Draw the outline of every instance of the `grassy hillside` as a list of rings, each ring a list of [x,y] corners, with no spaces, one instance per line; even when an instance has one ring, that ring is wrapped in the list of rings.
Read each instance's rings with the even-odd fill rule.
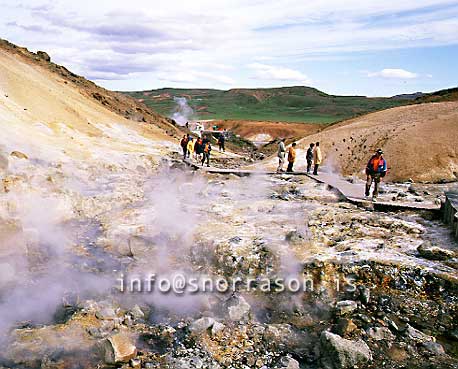
[[[446,89],[427,94],[424,95],[415,99],[414,102],[417,103],[439,102],[454,101],[458,101],[458,88],[449,88],[451,89]]]
[[[307,87],[285,87],[283,88],[261,89],[235,89],[226,91],[206,89],[173,89],[167,88],[155,90],[125,93],[137,99],[143,100],[145,104],[160,113],[166,115],[171,115],[175,105],[173,97],[187,97],[189,105],[196,111],[196,119],[230,119],[268,121],[297,122],[330,123],[364,114],[370,112],[407,104],[409,102],[402,99],[380,98],[369,98],[362,96],[339,96],[329,95],[313,88]]]

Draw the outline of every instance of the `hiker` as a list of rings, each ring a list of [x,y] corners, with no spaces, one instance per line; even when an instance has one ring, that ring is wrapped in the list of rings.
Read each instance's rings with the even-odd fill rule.
[[[286,149],[285,144],[285,138],[282,138],[278,146],[278,150],[277,155],[279,159],[279,164],[277,168],[277,172],[283,172],[283,166],[285,159],[285,153]]]
[[[207,163],[207,167],[210,167],[209,163],[211,150],[212,150],[210,141],[207,141],[205,144],[203,151],[203,156],[201,162],[201,163],[203,167],[205,160]]]
[[[188,128],[189,130],[189,122],[187,121],[185,125],[187,130]]]
[[[296,143],[294,142],[289,149],[288,154],[288,163],[287,172],[293,172],[293,166],[296,159],[296,151],[295,146],[296,148]]]
[[[189,138],[189,135],[184,135],[180,142],[180,146],[182,147],[183,153],[183,159],[186,159],[187,155],[187,146]]]
[[[307,168],[307,173],[310,173],[312,166],[314,155],[314,148],[315,144],[314,143],[310,143],[310,145],[308,149],[306,154]]]
[[[187,146],[188,157],[191,159],[192,159],[194,150],[194,144],[192,136],[191,138],[190,136]]]
[[[318,175],[318,168],[322,161],[322,156],[320,148],[320,143],[318,142],[316,142],[314,151],[313,152],[313,157],[314,169],[313,173],[314,175]]]
[[[219,150],[221,152],[225,152],[225,134],[223,133],[221,133],[218,140]]]
[[[373,181],[374,183],[374,189],[372,195],[373,201],[375,201],[378,195],[379,185],[381,181],[381,178],[385,177],[387,170],[387,163],[383,156],[383,149],[377,149],[376,153],[371,157],[367,164],[366,171],[367,179],[366,183],[365,196],[368,197],[370,196],[370,190]]]
[[[202,159],[203,151],[203,143],[202,138],[198,138],[196,141],[195,146],[194,144],[194,149],[197,161]]]

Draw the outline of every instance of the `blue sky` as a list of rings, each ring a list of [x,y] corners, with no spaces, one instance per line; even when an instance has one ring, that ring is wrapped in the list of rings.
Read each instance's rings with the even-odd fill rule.
[[[107,0],[91,1],[46,0],[12,1],[0,0],[0,36],[33,51],[46,50],[53,60],[105,87],[116,90],[139,90],[166,87],[204,88],[265,87],[308,85],[332,94],[383,96],[420,91],[433,91],[458,85],[458,71],[454,65],[458,59],[458,0],[386,0],[382,1],[330,0],[252,0],[134,1]]]

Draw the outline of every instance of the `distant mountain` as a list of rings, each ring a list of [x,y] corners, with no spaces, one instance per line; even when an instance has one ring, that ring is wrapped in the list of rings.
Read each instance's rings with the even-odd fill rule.
[[[176,104],[173,97],[186,97],[189,104],[195,112],[195,119],[224,119],[293,122],[330,123],[376,111],[407,104],[411,101],[405,99],[383,98],[370,98],[363,96],[342,96],[330,95],[311,87],[298,86],[294,87],[247,89],[232,89],[227,91],[211,89],[177,89],[167,88],[135,92],[123,92],[126,94],[139,100],[163,115],[170,115]]]
[[[417,93],[405,94],[401,94],[390,97],[393,99],[402,100],[414,100],[421,97],[425,96],[426,94],[422,92],[415,92]]]

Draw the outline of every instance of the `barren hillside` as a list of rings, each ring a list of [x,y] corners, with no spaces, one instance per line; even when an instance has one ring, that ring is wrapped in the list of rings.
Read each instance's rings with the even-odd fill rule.
[[[7,80],[19,82],[19,79],[13,77],[12,72],[21,78],[28,78],[27,74],[22,76],[21,73],[32,69],[43,76],[45,82],[48,77],[62,88],[61,92],[71,90],[80,94],[86,97],[85,103],[97,103],[99,110],[103,105],[102,111],[109,110],[129,120],[143,123],[147,123],[158,127],[165,131],[168,135],[172,136],[179,133],[177,129],[170,120],[158,114],[150,109],[140,102],[125,95],[110,91],[103,88],[86,79],[71,72],[63,66],[53,63],[47,53],[39,51],[35,54],[22,47],[19,47],[5,40],[0,39],[0,51],[2,55],[2,67],[0,77],[1,86],[5,87]],[[65,104],[69,104],[65,93],[61,94],[57,93],[48,101],[52,104],[57,96]],[[42,92],[39,95],[42,100],[47,100],[47,95]],[[27,91],[29,85],[21,85],[20,87]],[[44,110],[53,110],[51,109],[45,109],[46,105],[41,104]],[[41,88],[45,85],[37,86],[35,82],[35,87]],[[27,81],[28,84],[34,81]],[[28,69],[25,65],[29,65]]]
[[[133,151],[139,154],[150,154],[155,140],[158,148],[170,140],[169,136],[174,134],[175,128],[162,117],[138,106],[125,97],[121,96],[122,101],[115,101],[116,96],[86,80],[72,74],[62,67],[57,66],[35,56],[24,49],[2,42],[0,47],[0,122],[2,133],[0,140],[3,155],[7,156],[14,151],[20,151],[35,160],[58,160],[70,156],[81,159],[93,159],[101,157],[106,161],[114,158],[107,153],[114,151]],[[114,105],[125,111],[122,115],[115,111]],[[53,69],[64,70],[67,74],[57,73]],[[105,155],[100,154],[105,149]],[[113,99],[113,104],[108,102]]]
[[[388,180],[406,180],[410,178],[416,181],[429,181],[456,180],[458,176],[458,102],[440,102],[414,105],[394,108],[370,114],[333,125],[318,133],[307,137],[300,141],[299,148],[303,149],[307,148],[310,142],[320,141],[324,158],[324,165],[345,175],[362,175],[367,161],[371,154],[379,147],[383,148],[389,167]],[[305,164],[305,152],[300,151],[298,166]]]

